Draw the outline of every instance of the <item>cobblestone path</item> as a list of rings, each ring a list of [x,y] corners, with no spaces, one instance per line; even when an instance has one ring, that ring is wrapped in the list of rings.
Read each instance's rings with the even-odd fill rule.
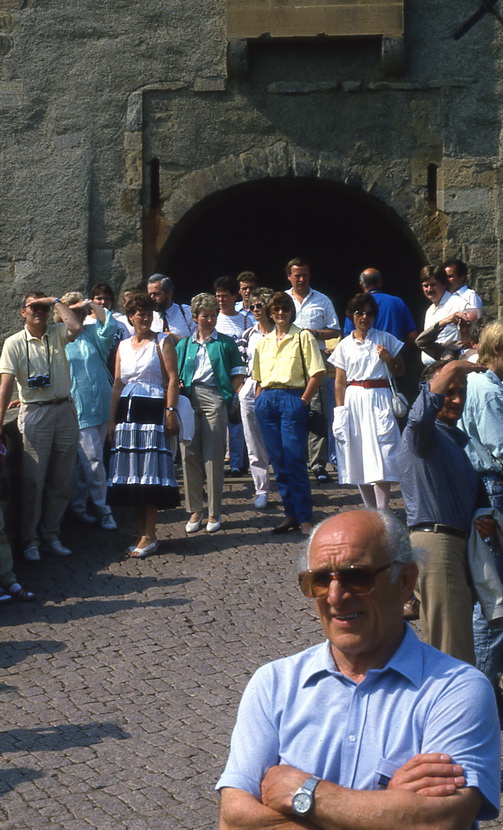
[[[267,512],[254,511],[249,477],[226,483],[224,530],[211,536],[203,532],[186,537],[184,509],[162,513],[158,532],[163,541],[157,554],[143,561],[124,560],[122,552],[132,539],[133,517],[125,510],[117,511],[120,531],[106,534],[95,528],[66,525],[63,538],[75,551],[70,559],[46,556],[39,565],[19,566],[18,573],[40,598],[35,605],[8,604],[0,609],[2,626],[0,691],[2,704],[0,798],[0,824],[4,830],[194,830],[216,828],[218,800],[213,788],[225,761],[237,704],[250,673],[265,661],[292,653],[320,641],[320,629],[309,603],[298,591],[295,575],[304,542],[294,532],[278,541],[266,531],[281,519],[277,494]],[[345,505],[360,505],[355,491],[330,485],[314,491],[317,520]],[[503,823],[493,822],[483,827],[503,827]],[[401,509],[396,498],[391,506]]]

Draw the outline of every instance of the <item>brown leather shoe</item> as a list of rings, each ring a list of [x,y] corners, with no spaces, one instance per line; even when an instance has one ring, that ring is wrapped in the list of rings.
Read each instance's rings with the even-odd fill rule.
[[[404,604],[403,609],[403,618],[408,621],[412,621],[419,620],[420,616],[420,602],[418,598],[413,594],[409,600]]]

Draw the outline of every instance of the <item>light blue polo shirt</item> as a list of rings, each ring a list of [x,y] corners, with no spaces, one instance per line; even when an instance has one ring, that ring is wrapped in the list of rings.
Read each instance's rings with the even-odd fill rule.
[[[383,669],[369,671],[364,680],[357,684],[340,673],[336,668],[327,642],[265,665],[254,674],[243,694],[232,739],[229,760],[216,788],[231,787],[245,790],[260,799],[260,784],[268,768],[277,764],[287,764],[348,788],[362,790],[384,789],[394,772],[417,753],[438,752],[446,753],[462,766],[469,787],[477,787],[486,800],[477,818],[487,820],[498,816],[500,789],[500,735],[494,692],[485,676],[472,667],[421,642],[406,623],[405,635],[398,649]]]

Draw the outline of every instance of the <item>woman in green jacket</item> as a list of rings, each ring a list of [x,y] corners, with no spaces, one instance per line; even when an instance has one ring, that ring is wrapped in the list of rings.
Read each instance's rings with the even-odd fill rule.
[[[204,482],[206,476],[208,499],[208,518],[205,530],[210,533],[219,530],[221,525],[221,506],[224,477],[224,464],[227,426],[227,406],[243,382],[245,370],[238,348],[232,338],[214,331],[219,309],[214,295],[203,293],[195,296],[191,304],[191,314],[198,327],[193,335],[180,341],[177,346],[179,377],[185,393],[190,399],[195,415],[195,432],[191,443],[181,447],[186,506],[191,515],[186,525],[187,534],[196,532],[201,528],[203,510]]]

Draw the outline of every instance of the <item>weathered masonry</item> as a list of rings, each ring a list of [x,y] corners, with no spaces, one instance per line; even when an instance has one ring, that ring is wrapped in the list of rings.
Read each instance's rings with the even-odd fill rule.
[[[154,0],[116,0],[102,5],[87,0],[0,0],[0,98],[2,141],[0,268],[4,305],[3,336],[18,326],[15,309],[25,288],[35,284],[51,291],[85,287],[97,280],[110,280],[116,288],[136,283],[157,268],[173,275],[180,300],[208,287],[215,276],[251,268],[275,288],[283,285],[282,266],[292,255],[306,255],[315,263],[317,285],[335,297],[340,313],[362,267],[376,266],[384,272],[387,288],[407,298],[422,313],[416,275],[422,264],[458,254],[469,262],[472,282],[495,312],[502,307],[503,178],[501,152],[503,25],[476,0]]]

